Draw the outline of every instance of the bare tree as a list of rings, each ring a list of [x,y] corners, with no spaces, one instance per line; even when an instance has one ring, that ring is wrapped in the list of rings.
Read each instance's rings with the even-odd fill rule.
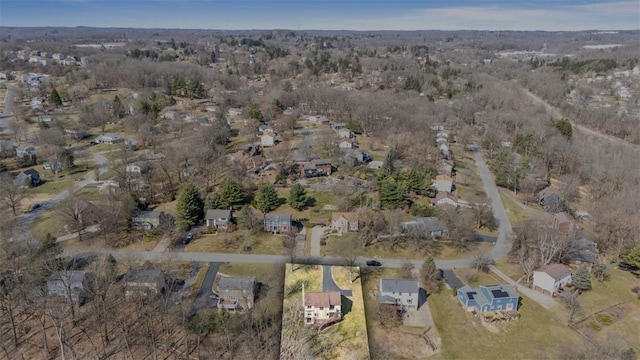
[[[535,239],[535,244],[537,247],[540,259],[540,263],[542,266],[547,265],[555,259],[566,246],[565,238],[559,235],[555,230],[548,228],[540,229],[540,230]]]
[[[581,306],[580,302],[578,298],[578,291],[573,291],[565,294],[562,300],[568,312],[568,318],[569,316],[568,322],[571,323],[574,321],[575,317],[581,313]]]
[[[17,212],[22,202],[27,196],[26,189],[22,186],[15,186],[12,179],[8,173],[3,173],[5,174],[0,174],[0,204],[2,207],[11,209],[14,216],[17,216]]]
[[[534,269],[536,268],[537,258],[535,254],[529,249],[527,245],[524,245],[519,249],[517,257],[517,261],[523,271],[527,277],[527,283],[529,283],[530,279],[533,274]]]

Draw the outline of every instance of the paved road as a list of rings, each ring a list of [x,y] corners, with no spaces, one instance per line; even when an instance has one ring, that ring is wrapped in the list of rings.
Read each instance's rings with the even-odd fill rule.
[[[572,126],[587,135],[603,140],[607,142],[616,144],[640,153],[640,146],[631,143],[620,138],[604,134],[583,125],[578,124],[570,120]],[[547,111],[550,114],[557,119],[563,118],[562,114],[554,107],[538,96],[532,93],[526,88],[522,87],[522,89],[534,102],[543,106]]]
[[[95,180],[95,173],[91,172],[86,178],[76,183],[73,187],[58,194],[51,199],[43,203],[41,207],[33,211],[23,215],[17,220],[14,226],[12,240],[24,238],[26,234],[28,234],[36,217],[40,215],[42,212],[53,209],[56,205],[69,196],[72,192],[85,187]],[[109,162],[103,155],[87,152],[96,162],[99,174],[102,174],[108,170]]]
[[[212,298],[213,292],[213,286],[219,267],[221,263],[214,262],[210,262],[202,284],[195,298],[191,308],[188,314],[189,317],[193,316],[200,310],[206,308],[212,308],[217,306],[217,300]]]
[[[14,100],[15,94],[14,96],[15,88],[11,85],[7,84],[7,92],[6,96],[4,100],[5,101],[3,113],[0,116],[0,132],[5,133],[11,134],[13,132],[9,128],[9,120],[12,115],[13,109]]]
[[[320,252],[321,246],[320,244],[321,238],[324,233],[324,227],[319,225],[318,226],[314,226],[311,230],[311,234],[310,241],[311,241],[310,248],[310,255],[313,256],[320,256]]]
[[[492,273],[493,272],[504,281],[509,284],[514,285],[520,293],[526,296],[546,309],[549,309],[557,305],[557,302],[551,297],[529,288],[516,282],[508,276],[493,266],[490,267]]]
[[[323,271],[322,284],[322,292],[331,292],[336,291],[340,292],[342,296],[352,296],[352,290],[344,290],[340,289],[333,279],[332,274],[332,266],[322,266]]]
[[[499,192],[491,173],[480,152],[477,147],[473,149],[475,163],[478,168],[485,192],[490,200],[493,209],[494,217],[499,221],[498,235],[496,243],[489,254],[494,260],[499,259],[508,254],[511,249],[511,242],[512,228],[504,206],[499,195]],[[470,265],[473,259],[467,259],[467,264]]]

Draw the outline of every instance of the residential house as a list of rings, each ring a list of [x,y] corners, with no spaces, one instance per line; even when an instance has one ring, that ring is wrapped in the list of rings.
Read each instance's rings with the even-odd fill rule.
[[[423,218],[418,218],[413,221],[403,222],[402,225],[403,232],[410,235],[425,236],[441,236],[447,232],[447,228],[440,220],[435,217],[425,217]]]
[[[417,281],[412,279],[380,279],[378,298],[378,302],[400,306],[404,309],[409,310],[417,310],[419,306],[419,287]]]
[[[261,136],[261,146],[266,147],[271,147],[275,145],[275,135],[274,137],[273,133],[267,133],[262,135]]]
[[[453,180],[451,177],[444,175],[437,175],[432,184],[435,188],[437,192],[452,192],[453,188]]]
[[[149,230],[156,228],[166,221],[166,216],[163,212],[153,211],[139,211],[136,215],[132,217],[132,226],[135,228]]]
[[[357,148],[358,147],[356,143],[351,139],[347,138],[343,138],[339,140],[338,145],[339,148],[344,150],[349,149]]]
[[[447,160],[441,159],[443,160],[438,161],[436,165],[436,168],[439,175],[444,175],[450,177],[452,176],[454,164],[452,160]]]
[[[341,235],[343,233],[351,231],[358,231],[359,224],[358,213],[340,212],[333,212],[332,215],[331,229]]]
[[[332,171],[332,166],[330,160],[324,159],[315,159],[308,162],[302,162],[298,164],[298,175],[302,178],[308,178],[313,177],[326,176],[331,175]]]
[[[589,221],[591,218],[591,216],[587,211],[579,210],[575,212],[575,213],[578,218],[583,221]]]
[[[341,129],[339,130],[338,131],[338,137],[348,139],[352,139],[354,136],[352,132],[350,130],[346,129]]]
[[[446,207],[448,206],[456,208],[458,207],[458,197],[448,192],[438,192],[435,198],[431,200],[432,205],[439,207]]]
[[[16,157],[22,158],[28,156],[35,156],[37,152],[36,148],[32,146],[18,146],[16,149]]]
[[[519,295],[517,293],[515,286],[506,284],[501,284],[497,285],[482,285],[476,289],[466,286],[461,287],[457,291],[457,295],[458,299],[465,309],[470,312],[483,312],[503,310],[509,311],[518,310]]]
[[[139,176],[148,170],[148,164],[144,162],[133,162],[135,163],[128,164],[125,169],[128,176]]]
[[[82,129],[72,128],[67,128],[64,130],[66,134],[70,136],[74,139],[77,140],[81,140],[87,137],[86,131]]]
[[[559,208],[561,204],[561,198],[558,190],[550,186],[549,186],[538,192],[537,196],[538,200],[538,204],[548,210],[555,210]]]
[[[139,141],[135,139],[131,138],[124,140],[124,144],[127,149],[131,150],[135,150],[139,144]]]
[[[443,138],[448,139],[449,135],[449,133],[445,130],[439,130],[438,132],[437,130],[436,137],[439,138]]]
[[[264,232],[270,232],[276,234],[289,232],[292,228],[292,218],[291,214],[273,214],[269,213],[264,215]]]
[[[350,166],[355,166],[364,163],[368,162],[370,160],[370,156],[365,152],[360,149],[347,149],[343,161],[344,163]]]
[[[578,227],[571,215],[565,212],[561,212],[553,215],[551,225],[555,229],[557,229],[559,233],[566,235],[572,234],[574,232],[578,229]]]
[[[572,277],[571,268],[562,264],[551,264],[542,267],[534,271],[533,276],[533,288],[539,290],[552,296],[556,295],[559,289],[566,285],[571,283]]]
[[[39,116],[39,122],[47,124],[50,124],[54,122],[55,120],[55,118],[53,116],[49,115],[41,115],[43,116]]]
[[[283,111],[283,115],[288,116],[296,116],[298,115],[298,111],[296,109],[289,107],[284,110]]]
[[[228,111],[228,115],[232,117],[238,117],[242,115],[243,109],[241,108],[230,108]]]
[[[63,165],[61,161],[57,160],[53,160],[51,161],[45,161],[43,164],[43,168],[44,170],[55,171],[53,172],[61,170],[63,167]]]
[[[569,262],[569,267],[579,267],[585,264],[590,271],[592,269],[593,265],[597,263],[597,258],[599,254],[599,251],[596,244],[592,241],[585,238],[569,241],[569,248],[568,252],[566,256]]]
[[[383,163],[382,161],[371,161],[367,166],[367,168],[372,169],[380,169],[382,167]]]
[[[107,133],[100,135],[94,140],[98,143],[110,144],[114,144],[123,140],[119,135],[110,133]]]
[[[340,292],[336,291],[332,292],[313,292],[303,293],[304,320],[306,325],[325,325],[340,321],[342,318],[341,305],[342,305]]]
[[[436,143],[439,147],[440,144],[446,143],[444,144],[448,143],[448,139],[445,137],[437,137],[436,139]]]
[[[115,194],[119,191],[120,187],[118,182],[113,180],[105,180],[99,185],[98,186],[98,190],[101,195],[111,195]]]
[[[82,304],[90,298],[95,278],[93,273],[84,271],[56,271],[50,275],[47,281],[47,292],[49,297],[61,297],[71,302]]]
[[[158,270],[152,269],[143,269],[141,270],[131,270],[125,274],[124,281],[124,288],[125,298],[128,300],[140,298],[152,298],[164,293],[166,290],[166,277],[164,273]]]
[[[255,277],[235,277],[225,276],[220,278],[216,292],[219,297],[218,302],[218,309],[223,309],[235,311],[242,309],[243,310],[247,310],[253,308],[255,295],[256,285],[257,285]]]
[[[263,124],[258,127],[258,134],[260,135],[264,134],[269,133],[273,134],[274,132],[273,128],[271,126],[264,124]]]
[[[15,155],[15,151],[11,140],[0,140],[0,158],[6,158],[11,157]]]
[[[445,151],[447,154],[449,151],[449,147],[448,143],[444,142],[438,145],[438,147],[444,155]]]
[[[322,115],[311,115],[307,117],[307,119],[309,122],[322,123],[328,123],[329,121],[329,120],[326,116]]]
[[[42,184],[42,179],[41,181],[40,174],[34,169],[28,169],[18,174],[14,179],[12,183],[16,186],[26,186],[33,187]]]
[[[211,227],[217,229],[227,229],[228,225],[232,218],[232,213],[230,209],[208,209],[205,216],[205,219],[207,227]]]
[[[40,98],[33,98],[31,102],[31,109],[34,110],[42,110],[44,106],[44,99]]]

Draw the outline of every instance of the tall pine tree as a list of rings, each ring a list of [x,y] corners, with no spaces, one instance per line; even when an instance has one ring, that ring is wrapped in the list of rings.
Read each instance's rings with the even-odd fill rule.
[[[196,224],[204,218],[204,203],[197,188],[193,184],[189,183],[182,188],[178,196],[176,208],[177,222],[181,229],[186,230]]]
[[[425,261],[422,266],[420,270],[420,278],[425,289],[429,292],[437,291],[439,289],[440,275],[439,271],[436,266],[433,257],[429,256]]]
[[[279,204],[278,195],[275,189],[272,185],[263,185],[258,188],[256,193],[255,200],[255,207],[261,211],[265,213],[275,210]]]
[[[245,195],[243,191],[237,183],[230,179],[226,179],[221,182],[217,194],[219,194],[221,200],[224,207],[227,208],[231,207],[236,208],[240,207],[244,201]]]
[[[400,208],[404,207],[407,203],[407,193],[404,188],[393,181],[389,179],[385,179],[380,183],[379,188],[379,199],[382,206],[389,209],[393,209]]]
[[[51,103],[58,107],[62,106],[63,103],[60,95],[56,89],[54,87],[51,93],[50,98]]]
[[[303,186],[299,184],[294,184],[289,192],[288,202],[291,207],[297,210],[303,209],[307,204],[308,198],[305,190]]]
[[[591,279],[591,275],[589,271],[586,266],[587,265],[583,265],[578,268],[576,272],[572,278],[572,284],[577,288],[581,290],[591,290],[592,288]]]

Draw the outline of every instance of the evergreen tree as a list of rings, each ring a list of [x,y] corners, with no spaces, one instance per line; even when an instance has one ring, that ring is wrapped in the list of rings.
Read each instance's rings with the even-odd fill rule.
[[[240,228],[247,230],[257,231],[257,230],[261,229],[262,223],[261,219],[257,215],[247,203],[241,207],[237,217]]]
[[[278,195],[275,189],[272,185],[263,185],[258,188],[255,196],[256,208],[265,213],[275,210],[279,204]]]
[[[625,258],[626,262],[630,264],[635,266],[640,267],[640,243],[639,243],[630,251],[626,254]]]
[[[62,100],[58,92],[54,87],[51,93],[50,98],[51,103],[55,105],[57,107],[62,106]]]
[[[387,179],[383,180],[379,186],[379,199],[383,207],[390,209],[403,208],[407,203],[407,193],[405,189],[397,184],[391,180]]]
[[[438,290],[439,286],[440,277],[440,273],[435,264],[435,262],[432,256],[429,256],[425,261],[422,266],[420,270],[420,277],[423,286],[428,292],[432,292]]]
[[[206,205],[208,209],[222,209],[226,208],[225,202],[224,202],[220,193],[215,193],[207,198],[207,200]]]
[[[245,195],[242,189],[237,183],[230,179],[226,179],[221,182],[217,194],[218,196],[218,193],[222,202],[223,208],[239,208],[244,201]]]
[[[182,188],[179,192],[176,207],[177,222],[180,228],[185,230],[188,229],[203,219],[204,215],[204,203],[197,188],[193,184],[189,183]]]
[[[591,279],[591,275],[589,271],[585,265],[581,265],[578,269],[572,278],[572,282],[575,287],[581,290],[591,290],[592,288]]]
[[[568,139],[572,139],[572,126],[569,120],[565,118],[564,118],[560,120],[553,123],[553,124],[560,133]]]
[[[113,116],[119,119],[123,118],[125,114],[126,113],[125,108],[120,99],[118,95],[115,95],[113,102]]]
[[[294,184],[290,190],[289,195],[288,202],[291,207],[297,210],[300,210],[306,206],[308,199],[306,192],[303,186],[299,184]]]
[[[381,174],[385,177],[390,176],[395,173],[395,169],[393,163],[395,159],[395,151],[391,150],[387,153],[387,154],[380,169]]]
[[[259,121],[262,122],[264,121],[264,117],[262,113],[261,112],[260,107],[256,104],[250,104],[248,108],[247,115],[250,119],[254,119]]]

